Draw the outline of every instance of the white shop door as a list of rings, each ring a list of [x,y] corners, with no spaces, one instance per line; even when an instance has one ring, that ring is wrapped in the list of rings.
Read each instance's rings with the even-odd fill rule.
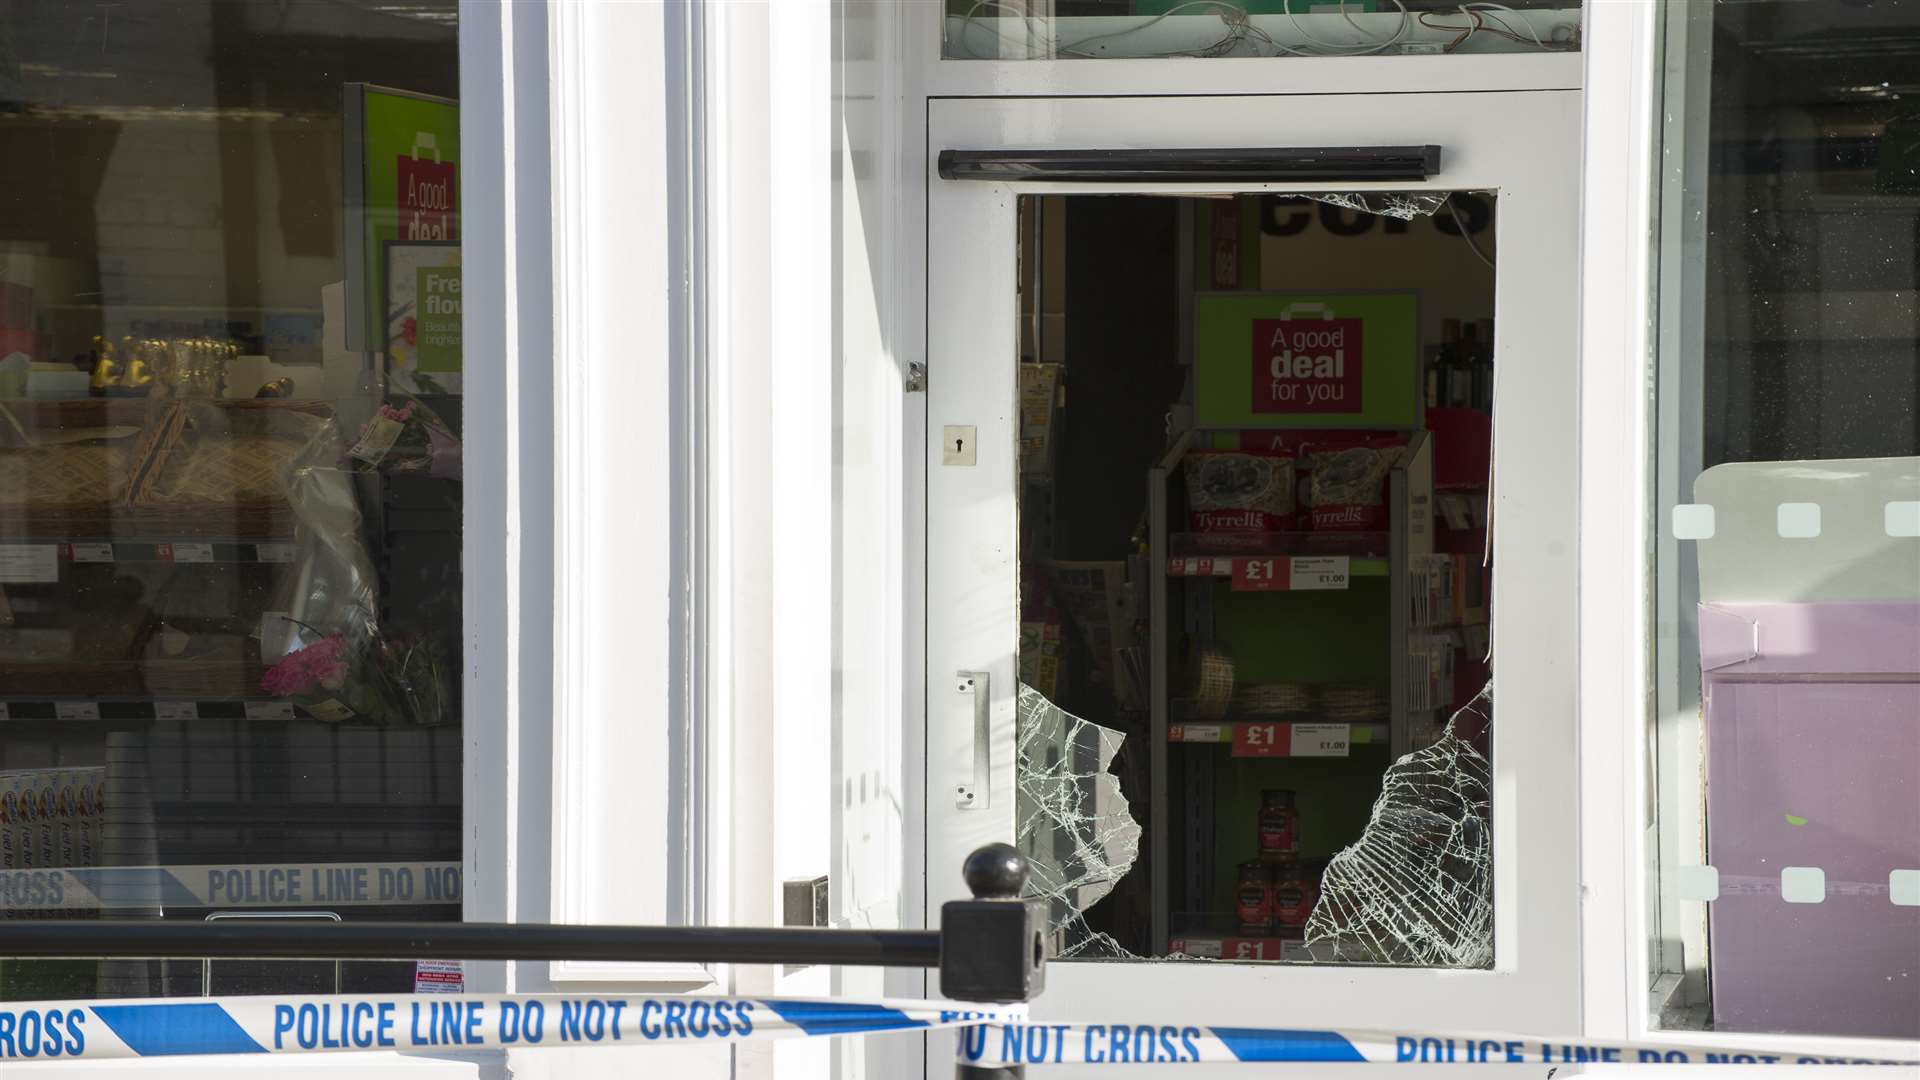
[[[1574,1035],[1579,1028],[1575,738],[1576,328],[1579,93],[1555,92],[1023,100],[936,99],[930,104],[927,224],[926,860],[929,926],[961,888],[956,868],[977,844],[1014,839],[1021,818],[1046,811],[1022,798],[1016,763],[1018,663],[1022,645],[1021,514],[1040,512],[1021,467],[1023,408],[1019,280],[1020,198],[1031,195],[1195,195],[1234,192],[1476,192],[1498,208],[1481,246],[1498,251],[1490,285],[1498,401],[1490,426],[1497,481],[1490,502],[1497,557],[1491,573],[1494,717],[1488,751],[1493,913],[1491,965],[1467,970],[1395,962],[1429,943],[1395,942],[1396,928],[1354,920],[1387,963],[1310,963],[1311,946],[1280,947],[1284,962],[1236,962],[1236,954],[1270,955],[1228,923],[1238,915],[1216,885],[1257,847],[1253,814],[1241,826],[1218,815],[1245,812],[1248,785],[1262,783],[1230,745],[1236,714],[1198,725],[1215,746],[1170,742],[1172,726],[1193,738],[1174,702],[1133,716],[1125,737],[1150,756],[1154,800],[1135,792],[1134,818],[1147,800],[1164,805],[1164,835],[1142,834],[1135,873],[1151,879],[1149,914],[1136,916],[1136,955],[1179,943],[1203,955],[1226,942],[1223,962],[1112,959],[1054,962],[1036,1017]],[[1361,169],[1372,147],[1439,146],[1439,168],[1424,180],[1205,183],[941,179],[939,153],[952,150],[1357,148]],[[1143,565],[1163,567],[1142,585],[1140,620],[1161,619],[1147,646],[1170,654],[1156,667],[1173,698],[1197,686],[1188,625],[1258,611],[1216,563],[1175,565],[1188,521],[1179,500],[1156,507],[1140,496],[1151,520]],[[1416,461],[1405,525],[1377,552],[1348,552],[1353,595],[1396,607],[1419,602],[1397,582],[1367,584],[1434,543],[1419,473]],[[1070,364],[1056,433],[1097,425],[1083,357],[1078,377]],[[1332,819],[1333,786],[1295,770],[1301,836]],[[1289,558],[1323,540],[1305,526],[1256,542],[1281,548],[1280,571],[1319,574],[1326,568]],[[1057,770],[1083,773],[1099,742],[1081,737],[1047,747]],[[1321,718],[1371,718],[1328,703],[1354,687],[1307,686]],[[1420,744],[1388,722],[1350,724],[1351,739]],[[1415,829],[1393,841],[1406,850],[1461,841]],[[1069,607],[1072,583],[1052,569],[1047,604]],[[1111,483],[1147,492],[1148,472],[1129,464]],[[1294,266],[1267,273],[1297,293],[1313,283]],[[1398,290],[1402,268],[1383,262],[1371,290]],[[1045,615],[1028,610],[1029,649],[1044,635]],[[1072,860],[1071,836],[1045,839],[1053,855]],[[1447,627],[1458,649],[1484,631]],[[1098,303],[1066,282],[1066,303]],[[1234,659],[1249,672],[1255,668],[1259,646]],[[1417,705],[1395,687],[1390,710]],[[1215,819],[1184,798],[1212,798]],[[1381,888],[1417,894],[1423,884],[1390,883]],[[950,1042],[935,1038],[931,1061],[941,1062]],[[1220,575],[1203,588],[1178,575]],[[1119,717],[1086,715],[1093,722],[1120,729]],[[1361,294],[1349,272],[1338,291]],[[1298,729],[1275,726],[1284,744]]]

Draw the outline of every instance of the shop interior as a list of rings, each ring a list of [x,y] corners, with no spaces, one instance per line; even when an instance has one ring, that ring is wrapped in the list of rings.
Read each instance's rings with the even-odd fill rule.
[[[457,12],[452,0],[397,6],[347,2],[106,5],[13,4],[0,25],[0,160],[9,164],[0,204],[0,721],[0,919],[459,919],[461,908],[461,495],[457,288],[451,342],[435,338],[413,269],[458,273]],[[0,999],[412,990],[423,973],[412,962],[5,961],[0,961]],[[383,140],[401,126],[410,144],[396,152]]]
[[[1492,964],[1489,790],[1489,489],[1494,376],[1496,196],[1480,192],[1427,195],[1377,193],[1299,197],[1023,196],[1020,201],[1020,676],[1020,842],[1038,868],[1062,956],[1483,967]]]

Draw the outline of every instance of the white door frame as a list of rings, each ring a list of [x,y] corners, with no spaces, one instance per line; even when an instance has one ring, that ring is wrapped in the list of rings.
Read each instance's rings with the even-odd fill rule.
[[[1287,1024],[1307,1025],[1404,1024],[1411,1029],[1570,1033],[1580,1028],[1579,884],[1575,760],[1575,581],[1580,94],[1572,91],[1448,95],[1308,95],[1229,98],[934,99],[929,102],[927,147],[927,432],[953,424],[978,428],[979,465],[944,469],[930,438],[923,445],[928,497],[925,609],[927,631],[926,714],[926,877],[928,918],[960,890],[949,872],[974,845],[1012,836],[1012,743],[1017,563],[1014,515],[1015,202],[1018,194],[1142,188],[939,181],[933,163],[940,149],[1441,144],[1442,172],[1427,184],[1339,185],[1347,189],[1497,189],[1503,273],[1497,287],[1501,356],[1495,447],[1527,447],[1500,457],[1495,509],[1502,546],[1494,591],[1517,598],[1496,606],[1494,633],[1500,652],[1494,750],[1496,968],[1488,972],[1262,965],[1061,963],[1053,966],[1035,1015],[1074,1018],[1093,1012],[1161,1021],[1204,1016],[1212,1023],[1271,1023],[1282,1000]],[[994,804],[987,810],[959,811],[950,795],[972,770],[971,711],[949,683],[958,669],[991,672]],[[1236,190],[1325,190],[1327,185],[1235,185]],[[1228,190],[1189,186],[1162,191]]]

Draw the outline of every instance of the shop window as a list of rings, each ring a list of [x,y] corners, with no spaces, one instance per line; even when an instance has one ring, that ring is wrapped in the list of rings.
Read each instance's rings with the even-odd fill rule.
[[[461,158],[454,0],[249,3],[237,0],[81,5],[14,0],[0,7],[0,724],[0,919],[453,920],[462,912]],[[459,985],[458,965],[379,962],[0,961],[0,999],[437,989]]]
[[[1088,960],[1137,957],[1484,968],[1494,963],[1488,508],[1492,427],[1496,196],[1483,192],[1220,197],[1024,196],[1019,200],[1022,349],[1020,368],[1018,840],[1036,868],[1032,891],[1048,901],[1059,954]]]
[[[1920,124],[1913,107],[1920,10],[1901,4],[1760,4],[1674,5],[1667,11],[1658,316],[1657,417],[1649,538],[1655,555],[1654,871],[1651,1012],[1668,1028],[1914,1039],[1920,1036],[1920,501],[1920,320]]]
[[[951,60],[1046,60],[1152,58],[1253,58],[1446,55],[1579,51],[1582,8],[1578,0],[1516,0],[1510,4],[1430,0],[1023,0],[943,0],[942,57]]]

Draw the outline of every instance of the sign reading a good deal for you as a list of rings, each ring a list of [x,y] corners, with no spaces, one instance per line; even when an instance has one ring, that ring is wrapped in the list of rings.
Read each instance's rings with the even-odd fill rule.
[[[1393,429],[1415,427],[1419,422],[1420,355],[1418,294],[1411,292],[1362,293],[1211,293],[1196,297],[1196,420],[1207,428],[1296,427]]]
[[[345,85],[343,168],[348,273],[347,348],[357,351],[405,351],[410,369],[419,318],[416,266],[458,267],[460,169],[459,110],[455,101],[405,90],[351,83]]]

